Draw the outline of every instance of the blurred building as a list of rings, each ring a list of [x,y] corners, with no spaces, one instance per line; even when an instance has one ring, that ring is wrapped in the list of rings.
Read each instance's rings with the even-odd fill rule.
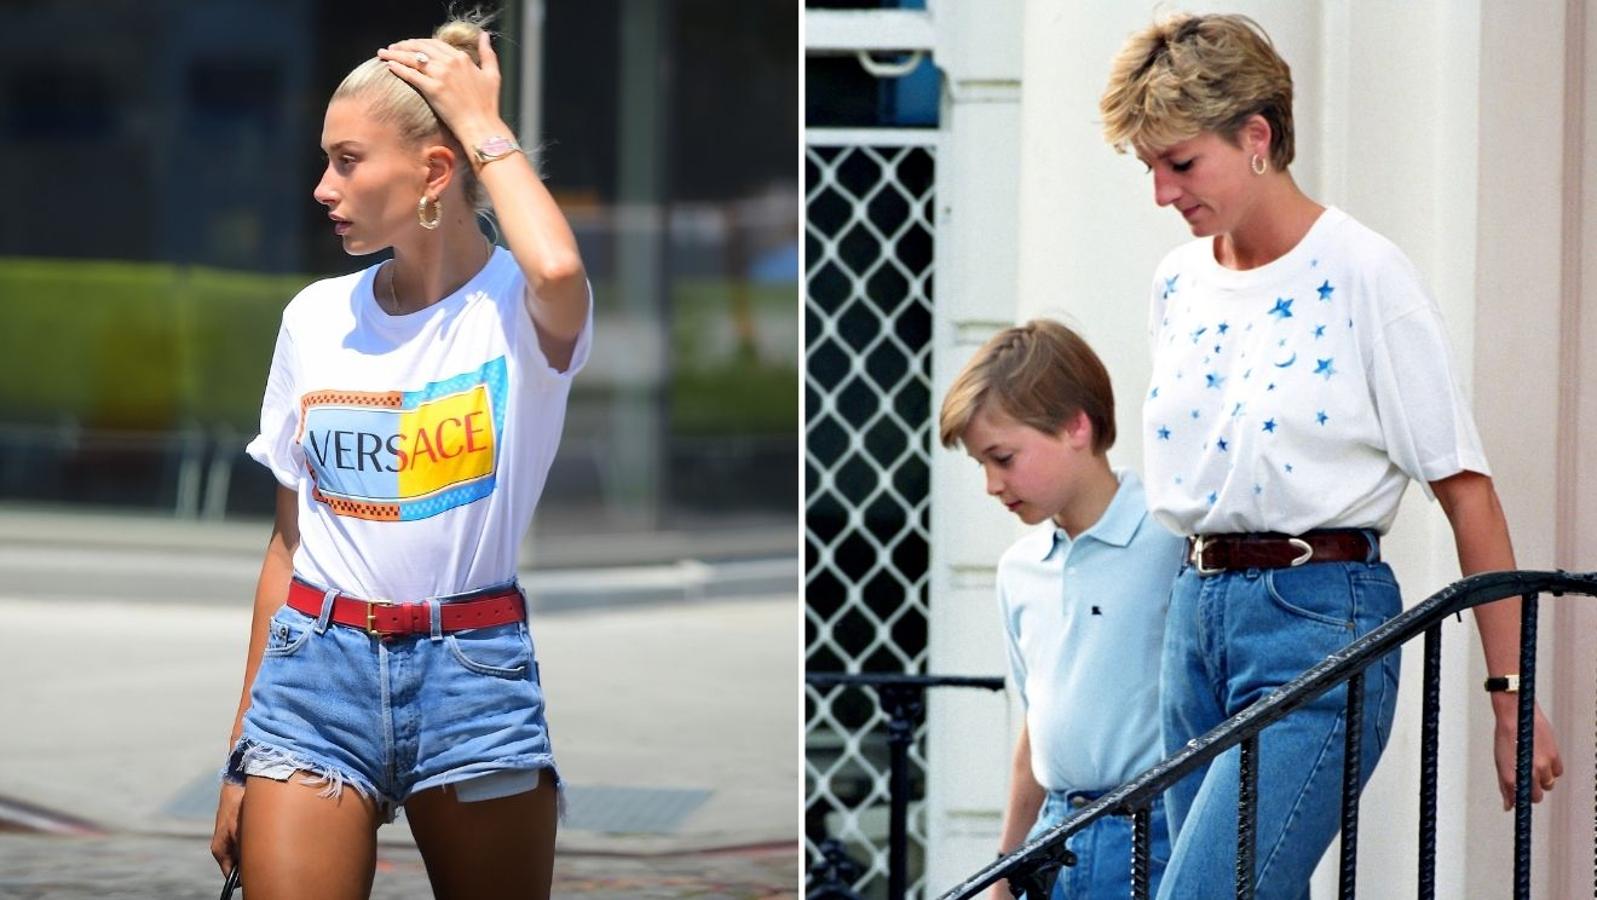
[[[22,176],[0,225],[0,501],[131,508],[208,518],[270,514],[271,476],[240,453],[254,429],[280,310],[306,282],[373,264],[344,255],[311,193],[323,166],[318,144],[325,103],[342,76],[382,45],[432,32],[447,7],[436,0],[102,0],[33,0],[0,6],[0,164]],[[797,499],[797,12],[790,0],[513,0],[497,5],[505,83],[501,112],[530,148],[578,234],[598,302],[593,360],[574,386],[564,442],[542,504],[568,529],[688,527],[742,517],[791,517]]]

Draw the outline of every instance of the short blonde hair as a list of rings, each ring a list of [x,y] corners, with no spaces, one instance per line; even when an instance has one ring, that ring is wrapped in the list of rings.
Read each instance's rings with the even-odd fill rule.
[[[409,144],[418,145],[437,134],[456,151],[459,162],[466,162],[465,150],[418,91],[389,70],[387,62],[374,56],[353,69],[335,90],[329,102],[350,99],[366,102],[369,114],[378,120],[394,124],[402,139]],[[467,54],[473,62],[480,65],[478,40],[494,16],[474,10],[451,19],[434,32],[433,37]],[[492,209],[486,192],[468,163],[456,167],[469,203],[478,211]]]
[[[1269,37],[1255,21],[1243,15],[1196,15],[1178,12],[1131,36],[1113,61],[1108,84],[1100,102],[1105,138],[1122,154],[1129,149],[1156,152],[1205,132],[1215,132],[1235,145],[1238,132],[1252,115],[1261,115],[1271,126],[1270,164],[1283,171],[1295,158],[1292,111],[1293,88],[1289,66],[1275,50]]]
[[[975,415],[987,405],[1011,419],[1052,435],[1080,412],[1085,412],[1093,429],[1093,453],[1103,454],[1115,443],[1113,391],[1106,367],[1084,339],[1068,327],[1051,320],[1037,319],[999,332],[976,352],[951,384],[940,410],[939,429],[942,445],[952,448],[959,442]]]

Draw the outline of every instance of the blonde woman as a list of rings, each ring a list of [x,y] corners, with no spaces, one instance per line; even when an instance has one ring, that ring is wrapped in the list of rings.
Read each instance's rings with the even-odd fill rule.
[[[308,286],[285,310],[263,402],[261,429],[248,451],[280,481],[276,520],[259,580],[245,678],[211,849],[225,873],[238,865],[248,897],[360,898],[371,892],[377,828],[403,804],[438,897],[546,897],[550,886],[559,786],[523,596],[515,584],[516,557],[559,440],[571,378],[588,357],[592,302],[573,233],[498,112],[500,70],[480,18],[448,22],[431,38],[395,42],[346,76],[328,105],[321,140],[328,164],[314,194],[347,252],[358,257],[393,248],[393,260]],[[479,230],[477,212],[492,207],[507,248],[493,246]]]
[[[1508,531],[1467,404],[1456,386],[1439,311],[1401,250],[1345,213],[1306,197],[1287,170],[1294,157],[1291,72],[1258,24],[1242,16],[1176,14],[1132,36],[1115,59],[1101,106],[1107,140],[1147,164],[1157,204],[1178,211],[1196,239],[1170,252],[1154,275],[1150,327],[1154,372],[1143,410],[1147,499],[1153,515],[1189,540],[1188,561],[1173,587],[1162,667],[1161,725],[1166,753],[1173,752],[1401,610],[1398,586],[1379,552],[1409,480],[1443,505],[1464,574],[1515,567]],[[1261,733],[1256,874],[1259,897],[1308,897],[1308,879],[1338,828],[1345,694],[1342,687]],[[1160,897],[1212,897],[1234,878],[1239,753],[1235,748],[1166,794],[1173,846]],[[1398,658],[1395,653],[1366,672],[1362,773],[1368,778],[1389,736],[1396,699]],[[1509,675],[1517,669],[1518,601],[1503,601],[1475,611],[1490,675]],[[1513,795],[1516,701],[1509,693],[1493,693],[1497,778],[1506,809]],[[1533,796],[1538,801],[1563,769],[1553,732],[1537,709]]]

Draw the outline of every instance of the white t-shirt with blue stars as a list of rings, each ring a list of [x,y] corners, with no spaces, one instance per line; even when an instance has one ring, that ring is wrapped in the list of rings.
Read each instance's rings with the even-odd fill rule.
[[[1154,370],[1143,413],[1147,500],[1157,520],[1182,535],[1276,531],[1295,535],[1315,528],[1352,527],[1388,530],[1410,477],[1431,497],[1428,483],[1466,470],[1490,474],[1469,409],[1452,374],[1448,344],[1437,306],[1425,291],[1413,266],[1396,246],[1338,209],[1327,208],[1295,248],[1265,266],[1243,271],[1224,268],[1213,258],[1212,239],[1194,240],[1169,254],[1155,273],[1150,324]]]

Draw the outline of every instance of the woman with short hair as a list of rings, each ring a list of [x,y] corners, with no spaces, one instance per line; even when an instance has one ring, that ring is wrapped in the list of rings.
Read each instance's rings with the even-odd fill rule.
[[[1508,530],[1471,415],[1453,376],[1441,314],[1399,248],[1342,211],[1305,196],[1287,169],[1294,159],[1291,72],[1259,25],[1244,16],[1175,14],[1132,36],[1115,59],[1101,105],[1106,139],[1121,152],[1134,152],[1152,174],[1155,202],[1181,213],[1196,239],[1167,254],[1154,275],[1150,327],[1154,372],[1143,410],[1147,499],[1154,516],[1189,540],[1189,557],[1173,588],[1162,667],[1162,733],[1169,755],[1400,611],[1400,591],[1379,549],[1410,479],[1441,503],[1452,527],[1463,574],[1515,568]],[[1256,885],[1259,897],[1308,897],[1308,879],[1339,827],[1345,685],[1262,731],[1260,739]],[[1165,795],[1174,844],[1160,897],[1206,897],[1234,879],[1239,750],[1235,747]],[[1395,652],[1365,672],[1361,773],[1367,780],[1388,739],[1395,709],[1399,658]],[[1518,667],[1519,603],[1516,598],[1475,609],[1489,674],[1506,677]],[[1510,693],[1492,693],[1498,780],[1506,809],[1513,797],[1517,702]],[[1550,788],[1563,769],[1552,729],[1536,709],[1533,800]]]

